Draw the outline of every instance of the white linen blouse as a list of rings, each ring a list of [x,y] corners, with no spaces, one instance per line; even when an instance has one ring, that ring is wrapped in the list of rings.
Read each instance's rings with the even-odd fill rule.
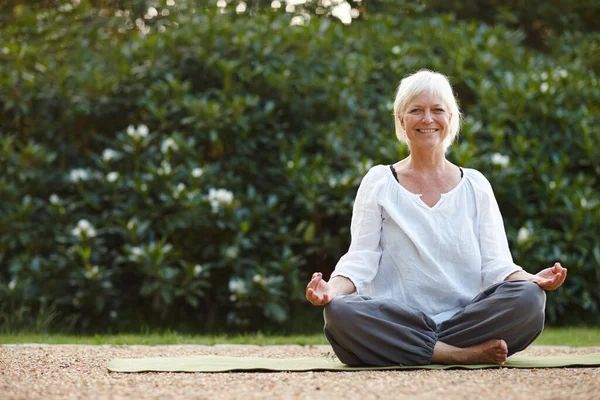
[[[356,288],[356,294],[379,298],[391,298],[424,312],[438,324],[448,319],[467,305],[483,288],[503,281],[506,277],[522,268],[514,263],[509,248],[501,214],[489,181],[478,170],[463,168],[464,175],[456,187],[449,192],[442,194],[440,200],[432,208],[424,203],[419,195],[410,192],[397,181],[388,165],[377,165],[370,169],[360,184],[354,204],[351,225],[351,243],[348,252],[339,260],[331,277],[342,276],[350,279]]]

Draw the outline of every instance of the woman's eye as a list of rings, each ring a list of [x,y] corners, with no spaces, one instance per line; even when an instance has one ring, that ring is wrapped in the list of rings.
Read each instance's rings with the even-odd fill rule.
[[[417,109],[413,109],[409,112],[412,113],[417,113],[421,110]]]

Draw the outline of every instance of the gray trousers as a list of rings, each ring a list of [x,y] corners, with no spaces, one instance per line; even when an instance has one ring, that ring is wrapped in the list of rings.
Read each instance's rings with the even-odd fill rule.
[[[437,341],[463,348],[478,344],[491,339],[503,339],[507,344],[509,356],[526,348],[539,336],[544,326],[545,293],[537,284],[527,281],[505,281],[485,289],[460,311],[447,320],[438,325],[423,312],[391,299],[351,295],[336,297],[324,308],[325,327],[324,332],[338,358],[345,364],[382,366],[399,365],[426,365],[431,363],[434,347]]]

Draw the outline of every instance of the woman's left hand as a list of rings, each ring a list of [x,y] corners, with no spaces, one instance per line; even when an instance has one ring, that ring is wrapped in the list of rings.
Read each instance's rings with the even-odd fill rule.
[[[554,290],[561,286],[564,282],[566,278],[567,273],[567,269],[562,267],[560,263],[557,262],[551,267],[543,270],[534,275],[532,281],[540,286],[543,290]]]

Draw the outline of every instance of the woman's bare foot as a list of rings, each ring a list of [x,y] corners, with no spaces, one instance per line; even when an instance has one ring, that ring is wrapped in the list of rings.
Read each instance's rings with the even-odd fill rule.
[[[432,363],[447,364],[481,364],[492,363],[501,365],[505,363],[508,353],[508,349],[505,341],[500,339],[492,339],[473,346],[463,348],[455,347],[438,341],[435,345],[432,359]]]

